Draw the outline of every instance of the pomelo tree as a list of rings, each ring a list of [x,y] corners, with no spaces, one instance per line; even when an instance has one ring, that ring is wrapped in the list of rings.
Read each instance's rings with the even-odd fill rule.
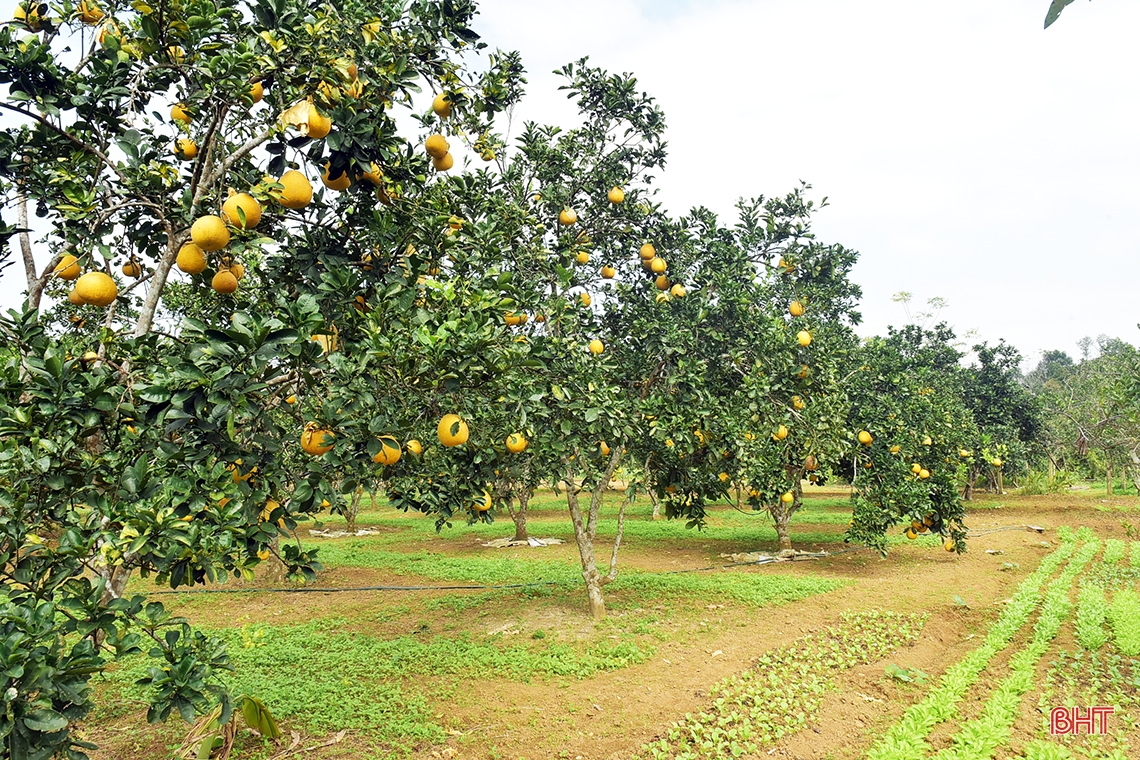
[[[416,277],[429,263],[407,247],[435,227],[429,185],[455,162],[446,149],[433,163],[416,138],[400,135],[396,113],[418,103],[425,84],[455,128],[476,132],[517,95],[522,72],[514,55],[495,55],[486,71],[472,74],[460,63],[460,51],[477,45],[470,2],[312,5],[280,0],[265,5],[234,2],[122,7],[94,3],[22,6],[16,22],[0,27],[0,80],[8,89],[0,148],[4,191],[16,209],[29,303],[0,322],[6,348],[0,397],[0,549],[2,560],[6,710],[0,736],[12,757],[84,756],[69,727],[91,709],[90,677],[112,659],[146,648],[159,659],[147,680],[155,689],[151,720],[177,712],[189,721],[220,703],[215,725],[228,722],[232,703],[224,687],[225,648],[126,587],[134,570],[175,587],[243,574],[276,553],[290,575],[310,578],[319,566],[301,543],[280,543],[304,514],[345,504],[344,495],[379,480],[385,433],[408,428],[399,389],[430,379],[388,368],[378,311],[406,316],[423,292]],[[390,372],[361,388],[356,370],[363,360]],[[55,320],[42,311],[45,295],[58,300]],[[416,361],[412,368],[432,373],[433,364]]]

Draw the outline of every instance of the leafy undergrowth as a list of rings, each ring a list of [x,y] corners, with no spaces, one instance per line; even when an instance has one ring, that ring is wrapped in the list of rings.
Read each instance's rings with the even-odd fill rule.
[[[1140,655],[1140,597],[1132,588],[1124,588],[1115,593],[1108,608],[1107,614],[1113,634],[1114,643],[1121,653],[1129,657]]]
[[[1127,734],[1138,728],[1136,716],[1140,714],[1140,662],[1110,650],[1102,652],[1061,650],[1050,663],[1038,703],[1038,710],[1042,717],[1039,734],[1051,737],[1049,742],[1042,741],[1025,749],[1025,760],[1050,760],[1055,757],[1067,760],[1074,757],[1070,747],[1080,752],[1080,758],[1095,758],[1133,757]],[[1049,714],[1052,707],[1086,706],[1105,705],[1114,707],[1114,713],[1106,724],[1106,735],[1050,736]]]
[[[1076,536],[1067,530],[1057,532],[1062,540],[1060,547],[1042,559],[1037,569],[1021,583],[999,618],[992,626],[982,644],[948,669],[931,692],[920,702],[907,709],[903,716],[867,754],[868,760],[920,760],[928,755],[930,749],[926,738],[935,726],[956,716],[958,703],[995,656],[1006,648],[1040,603],[1043,594],[1041,588],[1056,569],[1072,555],[1076,547]]]
[[[346,566],[382,569],[401,575],[417,576],[435,581],[471,584],[533,584],[548,583],[567,587],[582,585],[581,569],[567,562],[506,557],[499,554],[488,556],[452,556],[427,552],[405,553],[374,548],[364,541],[355,540],[322,546],[321,559],[328,566]],[[607,593],[627,592],[650,598],[674,595],[698,596],[703,600],[733,600],[756,606],[763,606],[802,599],[847,585],[846,581],[828,578],[787,576],[738,570],[712,573],[655,573],[626,570],[607,589]]]
[[[1122,750],[1099,751],[1094,749],[1083,751],[1080,756],[1076,755],[1063,745],[1047,741],[1039,740],[1028,745],[1023,755],[1015,760],[1079,760],[1130,760],[1129,756]]]
[[[1069,593],[1074,580],[1099,550],[1099,541],[1092,539],[1078,550],[1070,563],[1049,586],[1030,642],[1011,658],[1009,673],[997,686],[984,705],[980,716],[963,724],[953,737],[951,746],[933,756],[941,760],[989,760],[998,747],[1008,742],[1012,725],[1020,709],[1022,697],[1034,686],[1038,663],[1047,651],[1071,610]]]
[[[721,681],[709,691],[714,700],[709,709],[696,715],[687,714],[684,719],[673,724],[667,735],[642,747],[642,756],[656,759],[724,758],[756,753],[760,748],[802,728],[817,713],[823,695],[835,686],[833,678],[840,671],[879,660],[901,645],[914,645],[927,615],[905,615],[891,612],[867,611],[843,614],[839,625],[817,634],[808,634],[789,645],[764,655],[750,671]]]
[[[505,678],[524,682],[537,676],[581,677],[642,663],[653,654],[653,648],[628,641],[604,640],[583,646],[534,641],[530,644],[504,645],[499,637],[422,638],[409,636],[385,640],[342,629],[345,620],[326,618],[295,626],[248,626],[214,632],[226,641],[235,670],[227,679],[233,693],[252,693],[269,705],[275,716],[316,735],[341,729],[364,729],[371,740],[394,751],[406,751],[416,744],[442,741],[443,729],[435,723],[421,683],[405,690],[411,679],[442,677],[452,679]],[[98,720],[133,710],[145,696],[143,688],[134,684],[154,662],[141,656],[126,660],[107,674],[108,685],[115,696],[105,702]]]

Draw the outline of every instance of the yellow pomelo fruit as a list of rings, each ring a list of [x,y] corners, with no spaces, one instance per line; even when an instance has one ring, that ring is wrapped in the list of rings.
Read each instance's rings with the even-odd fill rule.
[[[179,269],[188,274],[199,274],[205,270],[207,266],[207,259],[202,249],[197,245],[193,243],[187,243],[180,249],[176,259],[176,263]]]
[[[450,117],[451,113],[451,104],[447,93],[440,93],[433,98],[432,108],[433,112],[441,119],[446,119]]]
[[[656,274],[663,274],[667,268],[667,263],[662,257],[655,257],[650,262],[650,270]]]
[[[773,440],[780,441],[786,439],[789,433],[788,429],[785,425],[781,424],[773,434],[772,436]]]
[[[671,289],[671,283],[666,275],[662,274],[655,278],[655,287],[659,290],[663,291]]]
[[[434,168],[438,171],[444,172],[450,170],[454,165],[454,157],[450,152],[446,152],[440,157],[433,157],[432,162]]]
[[[69,292],[68,297],[69,303],[76,306],[83,305],[86,303],[75,288],[72,288]]]
[[[351,185],[351,179],[347,172],[341,172],[334,178],[330,178],[331,164],[326,163],[321,179],[323,184],[327,187],[334,190],[342,192],[348,189]]]
[[[229,270],[239,281],[243,279],[245,275],[245,266],[236,262],[229,266]]]
[[[117,298],[118,290],[115,281],[108,275],[102,272],[90,272],[81,276],[77,281],[75,287],[79,298],[88,304],[101,307],[109,306]]]
[[[484,489],[482,497],[475,500],[474,505],[474,509],[478,512],[484,512],[489,511],[492,507],[492,497],[488,490]]]
[[[601,276],[606,279],[611,279],[615,277],[616,273],[616,270],[613,266],[607,265],[602,267],[601,272]]]
[[[234,293],[238,287],[238,279],[230,270],[221,270],[216,273],[212,279],[211,286],[217,293],[225,295]]]
[[[579,298],[580,302],[583,307],[590,307],[592,303],[592,298],[589,293],[582,293]]]
[[[76,10],[78,17],[84,24],[91,25],[95,25],[104,18],[105,14],[92,0],[82,0],[78,5]]]
[[[135,278],[141,276],[142,272],[142,267],[136,260],[132,259],[125,264],[122,268],[122,272],[125,276]]]
[[[793,301],[789,306],[789,313],[794,317],[798,317],[803,315],[805,311],[804,305],[799,301]]]
[[[858,442],[868,447],[873,441],[873,437],[869,432],[865,430],[861,430],[857,436]]]
[[[589,350],[592,354],[596,355],[600,355],[604,350],[604,346],[603,342],[599,339],[595,338],[589,342]]]
[[[520,453],[526,449],[528,445],[528,441],[522,433],[512,433],[506,440],[506,447],[509,452],[514,453]]]
[[[589,255],[586,251],[581,251],[576,254],[575,259],[578,264],[583,265],[588,264],[590,259]]]
[[[398,443],[394,437],[390,436],[383,436],[379,438],[381,444],[381,448],[379,452],[372,457],[374,463],[386,466],[394,464],[400,460],[402,452]]]
[[[622,188],[618,186],[615,186],[607,192],[607,197],[610,202],[615,205],[620,204],[624,201],[625,194]]]
[[[251,194],[244,193],[236,193],[228,198],[222,206],[222,216],[230,224],[240,229],[251,229],[257,226],[261,219],[262,213],[261,205]],[[246,221],[242,224],[242,213]]]
[[[196,220],[191,229],[192,242],[203,250],[208,252],[221,250],[230,242],[230,234],[223,219],[215,215],[207,215]]]
[[[794,494],[791,492],[786,492],[781,495],[780,499],[782,503],[788,504],[794,502]]]
[[[331,132],[332,122],[331,118],[321,114],[315,105],[311,105],[308,116],[308,127],[307,136],[313,139],[318,139],[326,137]]]
[[[576,213],[573,209],[567,208],[561,211],[558,219],[560,224],[564,226],[573,225],[579,219]]]
[[[192,160],[198,155],[198,146],[194,140],[184,138],[176,141],[173,151],[175,156],[181,160]]]
[[[78,259],[72,255],[65,255],[60,260],[53,271],[55,275],[66,281],[73,281],[80,277],[82,271],[78,263]]]
[[[311,202],[313,194],[312,185],[306,176],[297,170],[291,170],[284,173],[278,181],[283,187],[279,202],[285,208],[297,210],[304,208]]]
[[[180,121],[187,124],[191,123],[192,118],[185,104],[180,103],[174,105],[171,109],[171,117],[173,120]]]
[[[467,425],[458,414],[445,414],[437,425],[437,435],[441,443],[447,447],[454,447],[466,443],[469,437],[469,430]]]
[[[415,439],[410,439],[405,446],[408,452],[418,457],[418,456],[422,455],[423,447],[419,441]]]
[[[672,285],[670,292],[674,298],[684,298],[687,294],[687,290],[684,286],[679,284]]]
[[[301,446],[304,452],[312,456],[322,455],[333,449],[334,436],[332,432],[321,428],[315,423],[308,423],[301,434]]]
[[[250,88],[248,92],[249,96],[254,103],[260,102],[264,96],[264,85],[259,81],[251,84]]]
[[[383,173],[375,162],[371,162],[369,171],[360,173],[360,179],[368,180],[373,186],[379,187],[382,185]]]
[[[449,146],[448,142],[444,136],[438,133],[429,136],[425,142],[425,149],[429,156],[435,159],[440,159],[449,152]]]
[[[643,261],[650,261],[656,257],[656,251],[654,245],[647,243],[640,248],[639,255]]]
[[[810,332],[805,330],[797,332],[797,342],[802,347],[806,347],[810,345],[812,341],[812,336]]]

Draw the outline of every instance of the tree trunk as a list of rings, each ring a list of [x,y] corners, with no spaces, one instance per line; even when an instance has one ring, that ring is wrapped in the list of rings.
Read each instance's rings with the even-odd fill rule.
[[[647,493],[652,505],[652,511],[651,520],[657,520],[660,516],[660,503],[654,490],[648,488]]]
[[[518,509],[509,509],[511,517],[515,526],[515,532],[514,541],[524,542],[529,540],[527,528],[527,510],[531,493],[530,489],[522,488],[517,492],[518,504]]]
[[[1106,494],[1111,497],[1114,491],[1113,486],[1113,470],[1111,461],[1106,455]]]
[[[629,502],[624,500],[619,517],[619,523],[608,574],[603,576],[598,570],[595,555],[595,541],[602,498],[624,451],[624,446],[614,446],[605,470],[591,494],[588,514],[583,513],[579,499],[577,479],[568,463],[564,463],[566,470],[564,481],[567,488],[567,502],[573,524],[576,543],[578,547],[584,580],[586,584],[590,614],[596,620],[600,621],[606,617],[606,612],[602,588],[616,577],[616,565],[624,524],[625,505]]]
[[[963,501],[972,501],[972,497],[975,483],[979,473],[975,467],[971,466],[968,472],[966,484],[963,493]]]
[[[351,533],[357,532],[357,517],[359,513],[363,494],[363,487],[358,487],[350,499],[348,507],[345,511],[345,515],[347,524],[346,530]]]
[[[1055,484],[1056,474],[1056,464],[1052,456],[1048,456],[1048,461],[1049,483],[1051,485]]]
[[[779,506],[774,508],[772,512],[776,531],[778,536],[779,548],[781,554],[793,551],[789,530],[790,516],[782,501]]]

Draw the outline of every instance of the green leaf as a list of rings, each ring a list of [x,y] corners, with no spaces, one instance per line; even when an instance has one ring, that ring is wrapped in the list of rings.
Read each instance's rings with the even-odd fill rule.
[[[67,719],[61,714],[51,709],[41,709],[28,712],[24,717],[24,723],[26,727],[32,730],[44,732],[52,732],[61,730],[67,727],[68,723]]]

